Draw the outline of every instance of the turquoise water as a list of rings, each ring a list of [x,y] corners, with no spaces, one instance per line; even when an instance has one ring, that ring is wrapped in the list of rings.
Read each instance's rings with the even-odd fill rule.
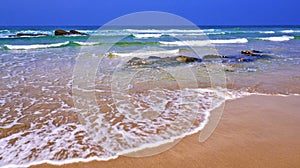
[[[60,43],[68,41],[79,42],[84,42],[90,37],[84,36],[54,36],[54,30],[59,29],[69,30],[73,29],[93,35],[96,42],[99,39],[107,39],[119,36],[129,36],[123,41],[128,42],[148,42],[173,41],[175,37],[183,37],[188,40],[196,40],[205,33],[211,40],[245,39],[249,42],[262,41],[260,40],[269,41],[275,41],[279,42],[299,39],[300,33],[300,27],[296,26],[274,27],[206,27],[199,27],[203,31],[189,29],[189,27],[175,27],[170,29],[168,28],[149,28],[145,27],[125,28],[115,28],[97,31],[98,27],[79,27],[73,26],[75,27],[0,27],[0,45],[2,48],[6,45],[22,45],[45,44],[49,44]],[[11,35],[16,35],[17,33],[42,34],[47,34],[50,36],[44,37],[8,37]],[[235,40],[231,43],[245,42],[245,40]],[[229,43],[220,41],[219,41],[219,43]]]

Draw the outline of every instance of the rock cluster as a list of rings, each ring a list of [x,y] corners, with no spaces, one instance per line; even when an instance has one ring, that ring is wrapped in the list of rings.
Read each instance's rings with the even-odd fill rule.
[[[68,35],[81,35],[88,36],[89,34],[84,33],[74,30],[70,30],[69,32],[64,30],[55,30],[54,34],[56,35],[54,36]]]

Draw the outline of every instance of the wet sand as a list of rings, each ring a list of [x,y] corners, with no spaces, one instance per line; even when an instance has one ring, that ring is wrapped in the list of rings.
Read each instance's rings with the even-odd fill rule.
[[[218,126],[208,140],[202,143],[198,143],[199,133],[187,137],[181,140],[176,146],[165,152],[154,156],[139,158],[135,158],[122,156],[117,159],[108,161],[94,161],[86,163],[76,163],[57,166],[45,164],[33,166],[31,168],[52,168],[56,167],[67,168],[103,168],[120,167],[124,168],[143,167],[168,167],[172,168],[177,167],[223,167],[294,167],[300,167],[300,136],[299,132],[300,128],[300,96],[291,96],[287,97],[275,96],[249,96],[241,99],[227,101],[223,115]]]

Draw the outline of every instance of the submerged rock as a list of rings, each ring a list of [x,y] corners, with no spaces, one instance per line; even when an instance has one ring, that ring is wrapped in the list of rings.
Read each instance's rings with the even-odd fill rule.
[[[249,56],[252,56],[261,55],[259,54],[263,52],[256,50],[243,50],[242,49],[241,54]]]
[[[201,59],[193,57],[183,56],[177,56],[176,59],[176,61],[181,62],[187,63],[194,62],[201,62]]]
[[[240,69],[243,69],[245,67],[241,64],[226,64],[228,65],[224,65],[224,71],[229,72],[234,72]]]
[[[182,63],[200,62],[203,61],[199,58],[185,56],[181,56],[167,57],[163,58],[155,56],[149,56],[149,57],[144,59],[142,58],[134,57],[127,62],[130,65],[150,65],[157,64],[168,65]]]
[[[203,56],[203,61],[210,62],[217,61],[221,60],[222,63],[237,63],[248,62],[252,62],[261,59],[270,59],[273,57],[261,51],[255,50],[242,50],[240,53],[242,54],[230,55],[226,55],[210,54]]]
[[[136,57],[134,57],[127,62],[129,65],[145,65],[146,63],[145,59],[140,58]]]
[[[226,58],[228,57],[224,55],[211,54],[203,56],[203,59],[209,59],[222,58]]]
[[[239,58],[235,60],[238,62],[253,62],[254,60],[254,59],[246,57],[242,57],[244,58]]]

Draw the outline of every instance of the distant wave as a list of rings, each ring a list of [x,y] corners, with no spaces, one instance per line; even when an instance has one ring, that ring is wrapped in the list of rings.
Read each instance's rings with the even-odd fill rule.
[[[136,33],[198,33],[209,32],[213,32],[216,30],[214,29],[202,29],[204,30],[196,29],[166,29],[168,30],[162,29],[126,29],[126,31]]]
[[[257,38],[261,40],[272,41],[278,41],[276,42],[284,41],[288,41],[294,39],[294,36],[280,36],[276,37],[271,37]]]
[[[164,41],[160,41],[158,42],[162,45],[179,46],[205,46],[210,45],[210,42],[207,40],[190,40],[186,41],[174,41],[170,42]]]
[[[4,49],[13,50],[26,50],[37,49],[52,48],[56,48],[75,45],[76,46],[91,46],[100,44],[102,43],[96,42],[88,42],[66,41],[66,42],[50,44],[41,44],[23,45],[4,45]]]
[[[0,33],[8,33],[10,31],[6,29],[2,29],[1,31],[0,29]]]
[[[35,49],[48,48],[52,48],[64,46],[69,44],[69,41],[61,43],[49,44],[41,44],[25,45],[4,45],[4,47],[10,50],[24,50]]]
[[[248,43],[248,39],[246,38],[236,38],[234,39],[226,39],[204,40],[194,40],[172,41],[120,41],[113,44],[112,45],[123,47],[134,46],[150,46],[155,45],[178,46],[207,46],[213,44],[233,44]],[[16,45],[6,44],[1,47],[2,50],[28,50],[35,49],[56,48],[72,46],[91,46],[100,45],[104,43],[96,42],[91,42],[71,41],[67,41],[65,42],[56,43],[42,44],[19,45]],[[284,41],[288,41],[294,39],[299,39],[299,37],[297,36],[291,36],[283,35],[285,36],[263,37],[258,37],[253,39],[261,40],[279,42]],[[134,38],[141,38],[139,39],[148,38],[160,38],[160,36],[165,36],[165,34],[136,34],[135,33]]]
[[[299,33],[300,31],[300,30],[283,30],[279,32],[283,33]]]
[[[210,40],[211,43],[216,44],[222,44],[237,43],[246,43],[249,41],[245,38],[239,38],[237,39],[233,39],[219,40]]]
[[[161,41],[159,42],[163,45],[167,45],[184,46],[206,46],[212,44],[222,44],[239,43],[246,43],[249,41],[245,38],[240,38],[238,39],[233,39],[217,40],[196,40],[180,41],[169,42],[163,41]]]
[[[82,42],[76,41],[74,42],[69,42],[72,44],[77,44],[81,46],[92,46],[102,44],[99,42]]]
[[[48,44],[40,44],[22,45],[5,45],[0,49],[11,50],[26,50],[37,49],[56,48],[71,46],[91,46],[100,45],[103,43],[97,42],[89,42],[71,41],[65,41],[67,42]],[[158,45],[161,43],[157,42],[124,42],[120,41],[122,42],[117,42],[114,44],[113,45],[122,47],[133,46]]]
[[[158,38],[164,35],[165,34],[132,34],[134,38]]]
[[[275,34],[275,31],[259,31],[259,33],[264,34]]]
[[[124,47],[129,46],[138,46],[153,45],[158,45],[161,43],[157,42],[118,42],[113,45]]]
[[[52,35],[53,33],[53,31],[51,31],[43,30],[45,31],[41,30],[22,30],[17,32],[16,31],[16,35],[17,33],[32,34],[45,34]]]
[[[239,30],[228,30],[230,31],[226,30],[228,31],[223,31],[225,35],[226,34],[230,34],[228,35],[233,34],[274,34],[277,32],[269,30],[265,31],[260,31],[256,30],[256,31],[247,30],[243,31]]]

